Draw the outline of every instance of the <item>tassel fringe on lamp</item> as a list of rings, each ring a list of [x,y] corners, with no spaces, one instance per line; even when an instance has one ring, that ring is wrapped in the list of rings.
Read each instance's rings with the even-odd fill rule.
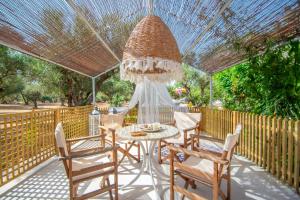
[[[143,81],[146,76],[147,80],[167,83],[173,80],[180,81],[183,75],[181,64],[181,56],[175,39],[166,24],[162,21],[160,17],[152,15],[150,15],[143,18],[136,26],[130,36],[126,44],[121,65],[120,66],[120,71],[121,79],[130,81],[136,83]]]

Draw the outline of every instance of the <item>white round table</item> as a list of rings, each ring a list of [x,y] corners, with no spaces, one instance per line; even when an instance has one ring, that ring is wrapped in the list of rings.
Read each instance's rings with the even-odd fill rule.
[[[123,127],[116,130],[116,133],[119,138],[124,140],[135,141],[139,143],[141,147],[143,155],[143,159],[140,171],[134,179],[127,184],[122,187],[121,189],[127,187],[131,185],[144,173],[144,169],[146,165],[148,166],[150,175],[152,180],[152,184],[155,191],[157,195],[157,198],[160,199],[160,196],[156,187],[153,174],[153,168],[156,173],[159,173],[160,177],[164,174],[160,172],[154,167],[152,162],[155,144],[161,139],[165,139],[174,137],[178,135],[179,133],[178,129],[172,126],[166,125],[161,125],[162,129],[161,131],[155,132],[147,132],[147,136],[131,136],[131,132],[136,131],[140,131],[143,125],[134,124],[134,125]],[[146,148],[145,147],[143,141],[151,141],[150,146],[146,145]],[[145,148],[146,149],[149,154],[147,154]]]

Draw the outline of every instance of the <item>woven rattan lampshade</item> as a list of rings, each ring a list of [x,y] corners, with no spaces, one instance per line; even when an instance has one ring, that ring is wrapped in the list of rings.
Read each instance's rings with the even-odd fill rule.
[[[142,19],[136,26],[132,32],[127,42],[124,50],[122,63],[120,66],[121,78],[133,82],[139,82],[145,77],[152,81],[167,82],[174,80],[180,80],[182,76],[181,59],[179,50],[175,39],[166,24],[158,16],[150,15]]]

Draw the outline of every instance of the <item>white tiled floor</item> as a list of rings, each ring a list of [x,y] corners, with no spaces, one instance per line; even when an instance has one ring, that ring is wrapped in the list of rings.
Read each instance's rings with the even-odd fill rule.
[[[295,193],[294,190],[278,181],[262,169],[242,157],[236,156],[235,157],[232,164],[232,199],[237,200],[257,199],[258,200],[284,200],[291,199],[295,200],[300,199],[300,196]],[[62,163],[58,161],[54,161],[31,176],[2,195],[0,197],[1,200],[27,200],[42,199],[46,200],[59,199],[68,199],[68,183]],[[148,175],[142,175],[131,187],[121,190],[119,195],[121,200],[130,200],[135,199],[146,200],[155,199],[155,193],[152,187],[151,180]],[[125,162],[120,168],[119,181],[120,185],[127,183],[138,173],[138,170],[129,164],[129,162]],[[168,186],[168,182],[159,180],[158,187],[164,199],[169,199]],[[80,187],[80,192],[88,191],[99,185],[96,179],[95,181],[89,182]],[[210,193],[210,189],[207,187],[199,184],[195,192],[203,194],[208,198],[211,198]],[[107,195],[102,195],[92,199],[109,199]],[[165,172],[167,173],[168,166],[164,164]],[[177,182],[182,185],[182,181],[178,179]]]

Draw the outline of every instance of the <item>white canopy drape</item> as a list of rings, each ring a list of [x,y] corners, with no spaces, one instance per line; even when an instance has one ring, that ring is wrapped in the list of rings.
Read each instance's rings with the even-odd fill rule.
[[[145,77],[142,82],[141,80],[136,86],[135,91],[131,100],[129,103],[129,109],[134,108],[138,103],[138,123],[141,124],[158,122],[162,123],[167,121],[165,120],[172,121],[173,119],[174,103],[167,89],[166,84],[158,82],[151,81]]]

